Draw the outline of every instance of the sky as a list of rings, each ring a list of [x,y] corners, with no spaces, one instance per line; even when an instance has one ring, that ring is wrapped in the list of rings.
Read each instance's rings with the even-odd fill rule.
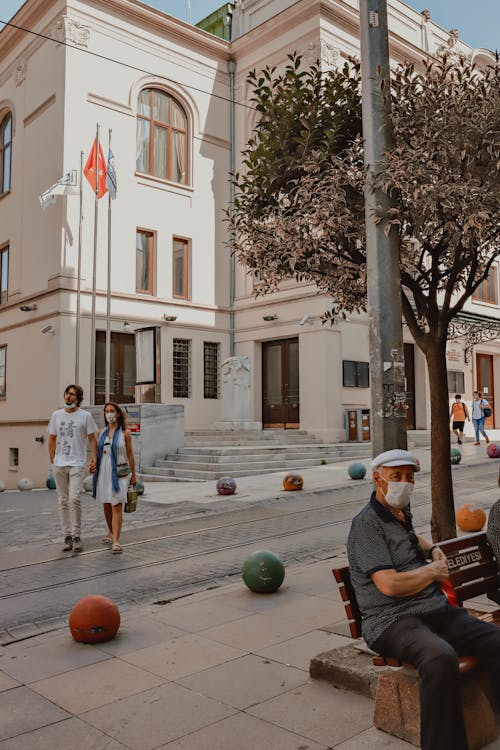
[[[445,0],[407,0],[407,4],[419,11],[426,9],[430,10],[432,19],[446,30],[457,28],[462,39],[474,48],[483,47],[493,50],[500,49],[500,0]],[[149,0],[148,4],[182,20],[188,21],[188,7],[191,6],[191,21],[195,23],[223,4],[223,0]],[[0,0],[0,22],[9,20],[12,16],[23,4],[23,0]]]

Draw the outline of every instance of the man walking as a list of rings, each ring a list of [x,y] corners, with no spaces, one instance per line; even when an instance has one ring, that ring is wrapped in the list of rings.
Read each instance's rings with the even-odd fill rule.
[[[58,496],[59,516],[64,538],[63,551],[81,552],[82,548],[81,537],[81,493],[86,472],[87,456],[87,438],[90,446],[91,460],[95,462],[97,451],[97,427],[90,413],[80,408],[84,390],[78,385],[72,384],[67,386],[64,392],[64,407],[53,412],[47,430],[49,434],[48,446],[50,460],[54,467],[54,476]]]
[[[462,707],[458,658],[459,653],[477,657],[489,672],[495,699],[500,700],[500,628],[472,617],[463,607],[451,606],[438,585],[448,578],[447,558],[440,549],[415,533],[408,507],[414,489],[414,473],[420,470],[417,458],[406,450],[395,449],[384,452],[372,461],[375,489],[368,504],[352,521],[347,547],[351,579],[362,615],[362,633],[369,646],[386,657],[394,657],[402,663],[411,663],[419,672],[421,750],[464,750],[468,748]]]
[[[461,445],[464,437],[464,426],[466,418],[470,422],[469,413],[466,404],[462,402],[460,394],[456,394],[454,403],[452,404],[450,412],[450,417],[452,420],[452,429],[457,436],[457,443]]]

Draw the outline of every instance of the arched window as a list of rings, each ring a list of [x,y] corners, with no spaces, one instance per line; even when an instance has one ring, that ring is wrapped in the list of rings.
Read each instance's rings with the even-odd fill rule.
[[[137,129],[137,171],[182,184],[187,184],[189,172],[188,163],[188,119],[185,111],[178,101],[164,91],[147,88],[141,91],[138,100]]]
[[[11,113],[7,113],[0,122],[0,195],[9,191],[11,187],[11,170],[12,148],[12,118]]]

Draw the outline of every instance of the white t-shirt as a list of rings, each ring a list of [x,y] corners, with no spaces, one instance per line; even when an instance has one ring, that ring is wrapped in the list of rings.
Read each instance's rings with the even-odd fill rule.
[[[97,433],[97,427],[90,413],[80,408],[73,413],[68,412],[64,408],[53,411],[47,430],[48,434],[56,436],[56,446],[54,462],[54,466],[72,466],[85,467],[87,458],[87,436],[93,433]]]

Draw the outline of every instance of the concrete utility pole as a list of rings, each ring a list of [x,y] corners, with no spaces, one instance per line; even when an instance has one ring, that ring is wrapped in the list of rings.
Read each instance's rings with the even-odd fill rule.
[[[385,160],[385,154],[392,141],[389,92],[390,80],[389,53],[386,0],[360,0],[362,104],[365,164],[367,168],[365,193],[366,243],[368,287],[368,309],[370,332],[370,373],[372,412],[372,437],[373,455],[394,448],[406,448],[406,411],[404,358],[399,260],[399,237],[393,229],[388,236],[384,233],[385,221],[375,225],[373,218],[377,205],[385,209],[392,205],[390,199],[379,190],[372,189],[373,177]],[[383,92],[380,86],[382,79],[385,83]]]

